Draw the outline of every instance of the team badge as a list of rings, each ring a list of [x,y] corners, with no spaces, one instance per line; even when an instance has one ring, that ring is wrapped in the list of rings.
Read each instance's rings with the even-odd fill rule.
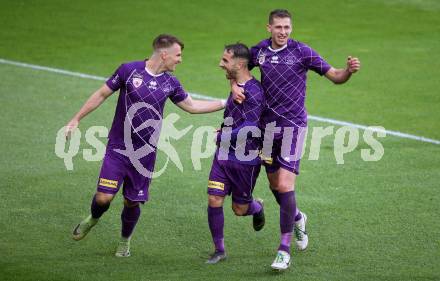
[[[264,53],[260,51],[258,58],[258,62],[260,65],[264,63],[265,61],[265,55]]]
[[[136,88],[140,87],[142,85],[143,79],[142,81],[142,76],[138,74],[135,74],[133,77],[132,82],[135,87]]]

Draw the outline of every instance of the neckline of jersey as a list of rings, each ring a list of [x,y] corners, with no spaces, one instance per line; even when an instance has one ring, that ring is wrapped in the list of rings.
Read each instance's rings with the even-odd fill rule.
[[[148,75],[149,74],[150,76],[157,77],[162,76],[165,72],[160,73],[158,74],[154,74],[149,71],[146,65],[147,59],[145,62],[145,66],[144,68]]]
[[[246,84],[247,83],[255,78],[252,76],[251,77],[251,78],[243,83],[238,83],[237,81],[237,85],[241,87],[244,87]]]
[[[277,49],[274,49],[270,46],[268,46],[268,49],[273,52],[278,52],[284,50],[286,47],[287,49],[288,44],[286,44],[282,47]]]

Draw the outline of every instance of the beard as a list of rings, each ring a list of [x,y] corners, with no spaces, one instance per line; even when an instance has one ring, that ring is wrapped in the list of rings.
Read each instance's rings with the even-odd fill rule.
[[[225,75],[228,80],[235,79],[236,79],[236,72],[234,71],[230,71],[226,70],[226,74]]]

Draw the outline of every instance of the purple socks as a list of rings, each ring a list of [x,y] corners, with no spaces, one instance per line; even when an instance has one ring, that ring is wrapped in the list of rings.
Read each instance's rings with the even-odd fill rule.
[[[259,213],[262,209],[262,206],[258,201],[254,200],[249,204],[248,209],[245,215],[245,216],[252,215]]]
[[[297,208],[295,208],[295,222],[299,221],[302,217],[302,216],[299,209]],[[278,191],[271,189],[272,192],[278,204],[280,204],[280,200],[279,197],[280,193]],[[296,200],[295,201],[296,203]]]
[[[277,193],[280,207],[280,222],[281,238],[280,245],[278,249],[290,253],[290,245],[294,224],[296,206],[295,193],[294,191],[283,193]]]
[[[99,205],[96,201],[96,195],[95,195],[92,200],[91,207],[91,213],[93,218],[95,219],[99,219],[103,214],[103,213],[107,211],[110,205],[111,204],[107,204],[103,206]]]
[[[224,252],[225,251],[224,244],[224,218],[223,207],[212,207],[208,206],[208,221],[209,227],[215,247],[215,250],[220,252]]]
[[[292,235],[291,231],[290,233],[281,233],[280,240],[280,244],[278,250],[280,250],[284,251],[288,253],[290,253],[290,247]]]
[[[123,212],[122,210],[121,217],[122,227],[121,236],[124,238],[130,238],[132,234],[140,216],[141,212],[141,210],[139,204],[135,206],[130,208],[124,205]]]

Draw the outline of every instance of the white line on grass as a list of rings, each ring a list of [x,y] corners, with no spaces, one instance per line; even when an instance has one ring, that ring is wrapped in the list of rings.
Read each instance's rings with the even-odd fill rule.
[[[371,128],[367,126],[344,121],[335,120],[335,119],[321,117],[312,115],[308,115],[309,119],[326,123],[343,126],[348,126],[365,130],[371,130],[377,132],[384,132],[388,135],[390,135],[402,138],[408,139],[440,145],[440,140],[431,139],[426,137],[413,135],[397,131],[387,130],[382,130]],[[0,63],[38,70],[43,71],[51,72],[76,77],[95,80],[104,81],[107,79],[104,77],[92,75],[60,69],[19,62],[3,59],[0,58]],[[195,93],[189,93],[194,97],[202,99],[211,100],[218,100],[220,99],[208,96]]]

